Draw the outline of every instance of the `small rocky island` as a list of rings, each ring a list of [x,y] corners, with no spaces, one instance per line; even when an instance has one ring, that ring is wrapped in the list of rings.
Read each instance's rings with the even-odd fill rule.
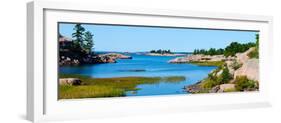
[[[183,57],[178,57],[167,62],[177,64],[187,63],[204,66],[217,66],[217,68],[208,74],[208,77],[192,85],[188,85],[184,87],[185,91],[192,93],[215,93],[226,92],[249,91],[258,91],[259,87],[259,68],[258,49],[258,45],[259,39],[258,34],[256,38],[256,43],[241,44],[234,42],[224,49],[215,50],[211,49],[208,51],[202,50],[204,51],[195,50],[194,54],[189,56]]]
[[[155,56],[183,56],[187,55],[185,54],[174,53],[169,50],[164,50],[158,49],[160,50],[152,50],[144,55]]]

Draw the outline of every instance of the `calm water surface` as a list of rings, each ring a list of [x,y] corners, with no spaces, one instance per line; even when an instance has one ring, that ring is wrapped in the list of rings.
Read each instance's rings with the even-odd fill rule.
[[[174,83],[169,83],[161,82],[157,84],[142,84],[137,86],[138,90],[134,92],[127,92],[126,95],[129,96],[134,96],[157,95],[181,94],[188,93],[183,90],[184,86],[196,83],[206,77],[210,72],[217,67],[212,67],[200,66],[189,64],[169,64],[168,61],[176,57],[173,56],[148,56],[144,55],[130,54],[134,59],[123,59],[117,60],[117,63],[100,64],[92,65],[88,65],[76,67],[70,66],[72,67],[60,67],[60,73],[66,73],[86,75],[91,76],[97,78],[123,77],[134,76],[153,77],[176,76],[182,76],[187,77],[185,81]],[[134,70],[139,70],[137,72]]]

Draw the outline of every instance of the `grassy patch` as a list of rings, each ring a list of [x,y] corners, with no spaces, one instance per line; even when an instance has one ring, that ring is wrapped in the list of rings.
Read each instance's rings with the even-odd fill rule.
[[[124,90],[107,86],[84,86],[86,85],[80,86],[70,86],[64,85],[59,87],[60,92],[59,93],[59,99],[67,99],[84,98],[90,98],[105,97],[109,97],[124,96],[125,94]]]
[[[137,85],[142,84],[156,84],[162,82],[177,82],[184,81],[186,77],[180,76],[159,77],[126,77],[106,78],[94,78],[86,76],[71,74],[60,74],[60,78],[78,78],[82,81],[82,85],[80,86],[73,86],[69,87],[65,86],[60,86],[59,91],[59,97],[60,99],[79,98],[84,98],[105,97],[114,97],[125,96],[125,92],[127,91],[131,91],[138,90]]]
[[[224,65],[224,61],[203,61],[205,62],[198,61],[194,61],[192,62],[188,62],[194,64],[201,66],[220,66]]]

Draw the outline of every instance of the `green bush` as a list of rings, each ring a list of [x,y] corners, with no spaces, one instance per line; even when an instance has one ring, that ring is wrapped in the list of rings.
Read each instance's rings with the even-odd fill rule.
[[[218,80],[219,84],[223,84],[228,83],[232,78],[232,76],[229,72],[229,70],[226,66],[224,69],[223,67],[223,72],[222,73],[219,77]]]
[[[235,70],[239,69],[242,65],[243,64],[238,63],[236,60],[229,66]]]
[[[238,91],[242,91],[253,90],[258,89],[258,85],[256,81],[250,80],[245,76],[240,76],[236,78],[234,83],[236,83],[236,84],[235,86]]]

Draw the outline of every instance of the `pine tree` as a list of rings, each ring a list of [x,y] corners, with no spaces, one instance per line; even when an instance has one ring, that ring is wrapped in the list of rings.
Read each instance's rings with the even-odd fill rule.
[[[81,24],[76,24],[73,30],[76,32],[72,33],[72,37],[74,40],[73,41],[75,48],[78,48],[79,47],[83,49],[83,37],[85,29]]]
[[[231,73],[230,75],[229,70],[227,66],[223,69],[223,71],[221,75],[221,79],[220,83],[223,84],[228,83],[232,78]]]
[[[85,49],[88,54],[92,52],[93,44],[94,46],[93,39],[93,35],[90,31],[86,31],[84,35],[84,38],[83,45]]]

